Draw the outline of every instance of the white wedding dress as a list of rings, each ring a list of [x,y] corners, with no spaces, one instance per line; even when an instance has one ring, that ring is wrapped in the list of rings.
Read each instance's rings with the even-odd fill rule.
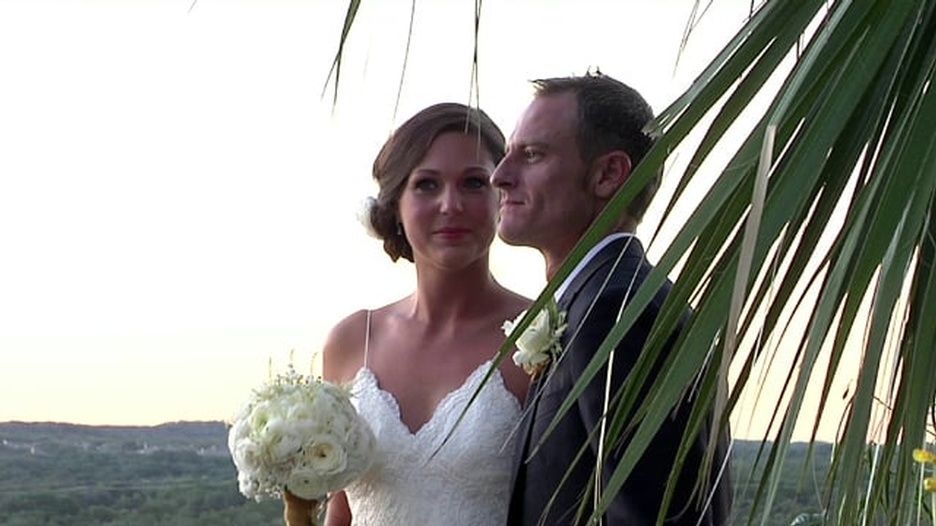
[[[367,351],[365,347],[365,366],[358,371],[353,384],[353,402],[372,428],[377,442],[374,464],[365,475],[345,490],[352,514],[354,526],[499,526],[506,522],[514,448],[511,436],[519,419],[520,407],[515,397],[506,388],[499,371],[495,372],[443,448],[433,456],[481,381],[492,362],[488,361],[473,371],[460,387],[450,393],[439,403],[429,421],[413,434],[401,420],[399,407],[393,395],[381,389],[376,376],[366,365]]]

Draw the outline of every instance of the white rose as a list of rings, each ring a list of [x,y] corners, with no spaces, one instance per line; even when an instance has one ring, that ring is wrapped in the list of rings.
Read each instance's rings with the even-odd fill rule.
[[[529,374],[535,374],[542,370],[548,363],[551,357],[548,352],[535,352],[528,350],[519,349],[513,353],[512,358],[514,363]]]
[[[339,405],[332,414],[332,416],[329,420],[330,428],[333,433],[340,436],[345,434],[356,425],[355,418],[356,415],[345,407]]]
[[[301,440],[293,430],[291,425],[285,420],[280,418],[272,418],[267,424],[264,430],[262,438],[265,449],[270,458],[276,463],[287,461],[289,457],[299,452],[301,447]]]
[[[229,431],[228,440],[228,445],[229,451],[234,452],[236,445],[239,441],[248,437],[250,432],[250,428],[245,419],[241,420],[238,420],[233,423]]]
[[[262,465],[261,460],[261,450],[260,446],[250,439],[244,439],[237,442],[232,452],[233,459],[239,471],[248,473],[252,475],[258,471]]]
[[[531,354],[548,348],[552,342],[552,336],[548,311],[544,309],[540,311],[517,341],[517,347],[526,353]]]
[[[319,415],[318,419],[324,429],[339,435],[343,434],[349,428],[352,423],[351,417],[355,414],[353,408],[349,402],[341,398],[331,389],[323,389],[316,398],[314,405],[311,410],[314,414]]]
[[[316,415],[314,412],[312,403],[308,400],[304,400],[291,406],[290,406],[287,412],[287,418],[291,421],[303,421],[315,419]]]
[[[328,431],[327,425],[324,421],[323,415],[319,415],[317,418],[313,418],[302,420],[292,420],[291,424],[297,435],[305,437],[317,436]]]
[[[358,220],[365,229],[368,235],[376,239],[383,239],[374,227],[371,219],[373,212],[377,205],[377,200],[373,197],[367,196],[360,203],[356,216]]]
[[[276,416],[277,409],[275,404],[269,401],[262,401],[253,407],[248,420],[248,424],[253,433],[262,433],[270,419]]]
[[[537,374],[545,368],[553,356],[560,350],[559,339],[565,328],[564,319],[564,313],[560,313],[555,303],[550,303],[540,310],[525,330],[516,340],[517,349],[512,356],[514,363],[523,368],[526,373],[533,375]],[[508,335],[512,332],[526,313],[524,310],[515,320],[503,322],[502,330]]]
[[[256,478],[242,471],[238,473],[238,481],[239,491],[248,498],[257,498],[260,485]]]

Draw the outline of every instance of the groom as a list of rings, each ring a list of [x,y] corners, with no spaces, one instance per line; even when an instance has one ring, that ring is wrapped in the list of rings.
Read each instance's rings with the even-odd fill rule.
[[[492,175],[492,183],[501,190],[499,235],[506,243],[537,248],[545,257],[547,276],[551,279],[587,229],[653,143],[641,130],[652,117],[652,110],[635,90],[608,76],[591,74],[584,76],[533,81],[537,95],[522,115],[508,145],[508,153]],[[568,329],[562,337],[563,353],[547,381],[535,381],[528,397],[528,413],[520,427],[508,525],[571,525],[593,474],[597,452],[597,438],[576,463],[575,457],[604,412],[606,368],[602,370],[533,457],[529,457],[574,383],[615,322],[622,304],[632,297],[651,269],[634,231],[659,184],[658,178],[644,189],[620,219],[614,232],[595,245],[555,293],[561,310],[567,311]],[[692,407],[684,403],[666,421],[603,517],[606,525],[642,526],[654,524],[664,496],[665,486]],[[725,476],[719,484],[707,507],[691,496],[709,435],[704,430],[697,438],[686,461],[664,524],[719,526],[727,523],[730,509],[730,484]],[[670,286],[667,282],[616,349],[614,353],[611,394],[617,391],[636,361]],[[602,470],[604,485],[618,463],[620,450],[614,450]],[[720,441],[711,482],[724,459],[725,443]],[[572,470],[552,505],[547,505],[571,466]],[[592,512],[592,498],[587,498],[585,518]]]

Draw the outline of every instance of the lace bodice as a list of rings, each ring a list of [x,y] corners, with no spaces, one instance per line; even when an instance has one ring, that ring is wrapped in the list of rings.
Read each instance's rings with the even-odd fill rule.
[[[499,371],[494,374],[481,392],[448,442],[434,457],[430,458],[451,428],[491,364],[489,360],[477,368],[459,388],[449,393],[438,405],[429,421],[413,434],[401,420],[399,407],[393,395],[381,389],[373,372],[364,366],[355,377],[353,388],[355,406],[370,424],[377,440],[376,459],[369,472],[346,489],[355,526],[501,525],[506,521],[514,446],[508,441],[518,420],[520,409],[517,400],[506,388]]]

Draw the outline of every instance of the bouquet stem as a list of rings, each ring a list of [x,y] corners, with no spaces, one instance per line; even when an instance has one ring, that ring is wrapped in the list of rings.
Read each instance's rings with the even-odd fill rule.
[[[283,493],[284,505],[284,519],[286,526],[318,526],[318,510],[319,500],[305,499],[297,496],[285,489]]]

